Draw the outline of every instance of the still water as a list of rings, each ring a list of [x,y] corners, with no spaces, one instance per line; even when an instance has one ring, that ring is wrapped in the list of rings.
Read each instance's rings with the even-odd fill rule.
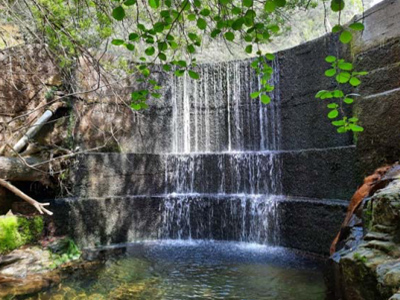
[[[135,299],[152,300],[227,299],[266,300],[272,299],[299,300],[314,300],[325,299],[325,287],[320,263],[303,257],[287,249],[256,244],[227,242],[199,241],[158,241],[131,244],[125,249],[123,255],[107,259],[103,264],[95,269],[80,274],[65,281],[49,290],[27,299]]]

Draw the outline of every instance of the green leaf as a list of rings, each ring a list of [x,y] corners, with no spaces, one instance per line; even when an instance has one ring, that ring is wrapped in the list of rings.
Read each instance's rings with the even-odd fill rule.
[[[134,51],[135,47],[133,44],[129,43],[124,45],[126,46],[125,47],[130,51]]]
[[[136,4],[137,1],[135,0],[126,0],[124,3],[124,5],[128,6],[132,6],[132,5]]]
[[[195,52],[195,47],[191,44],[192,45],[188,45],[187,48],[188,52],[192,54],[193,53]]]
[[[342,126],[343,127],[339,127],[337,130],[338,133],[343,133],[347,132],[347,131],[346,127]]]
[[[232,13],[233,14],[238,15],[242,13],[242,11],[239,7],[235,7],[231,9]]]
[[[210,36],[213,38],[217,37],[221,32],[221,30],[219,29],[215,29],[211,32]]]
[[[276,5],[275,1],[271,0],[267,0],[266,4],[265,2],[264,10],[269,13],[275,12],[274,11],[276,7]]]
[[[277,7],[284,7],[286,4],[286,0],[274,0],[275,3]]]
[[[320,98],[323,99],[321,100],[333,98],[333,93],[329,91],[327,91],[323,94],[322,94]]]
[[[269,104],[271,100],[271,98],[267,95],[263,94],[262,96],[261,94],[261,102],[264,104]]]
[[[163,53],[161,51],[158,55],[159,59],[163,61],[166,61],[167,60],[167,56]]]
[[[154,47],[150,47],[145,50],[146,55],[150,56],[154,54],[155,52],[155,48]]]
[[[176,62],[177,65],[183,68],[186,68],[187,66],[187,65],[186,61],[182,60],[180,60]]]
[[[150,70],[147,68],[146,68],[142,70],[142,74],[147,77],[150,75]]]
[[[347,71],[351,71],[353,69],[353,65],[351,63],[345,62],[341,62],[343,63],[339,63],[338,66],[341,69]]]
[[[342,32],[339,39],[340,39],[340,41],[344,44],[348,44],[352,39],[352,34],[348,31],[346,30]]]
[[[315,98],[320,98],[323,94],[327,92],[326,90],[321,90],[320,92],[319,90],[315,96]]]
[[[260,94],[260,91],[256,91],[258,92],[254,92],[250,94],[250,97],[253,99],[257,98]]]
[[[172,50],[173,49],[174,50],[178,48],[179,46],[175,41],[172,41],[168,42]]]
[[[231,27],[233,28],[231,29],[237,30],[241,30],[244,23],[244,19],[243,18],[239,18],[233,22]]]
[[[243,0],[243,6],[247,7],[251,7],[253,4],[253,0]]]
[[[248,45],[247,47],[246,45],[245,51],[246,53],[251,54],[253,49],[252,45]]]
[[[207,24],[206,20],[202,19],[204,18],[199,18],[197,21],[197,27],[202,30],[205,30],[207,26]]]
[[[196,19],[196,15],[194,14],[189,14],[187,17],[189,21],[195,21]]]
[[[268,54],[265,55],[266,59],[272,61],[275,59],[275,55],[273,54],[268,53]]]
[[[129,38],[130,41],[134,41],[134,42],[138,40],[139,39],[139,35],[136,33],[131,33],[128,38]]]
[[[122,21],[124,19],[125,15],[125,11],[123,7],[121,6],[117,6],[119,7],[114,8],[112,12],[112,17],[117,20],[120,21]]]
[[[336,118],[339,114],[339,112],[336,108],[335,110],[333,110],[328,113],[328,118],[332,119]]]
[[[352,30],[360,31],[364,30],[364,25],[362,23],[358,22],[354,23],[350,25],[349,24],[349,28],[354,29]]]
[[[168,44],[165,42],[160,42],[156,45],[158,46],[158,50],[161,51],[166,51],[168,48]]]
[[[206,9],[201,10],[200,13],[202,16],[206,16],[205,17],[210,15],[211,11],[210,10],[205,8]]]
[[[361,84],[361,81],[356,77],[352,77],[349,82],[351,85],[355,87]]]
[[[350,119],[349,117],[349,121],[355,123],[359,121],[359,119],[355,117],[351,117]]]
[[[142,24],[140,23],[137,25],[138,29],[139,29],[143,31],[146,31],[146,27]]]
[[[327,105],[328,108],[335,109],[338,107],[338,104],[335,103],[331,103]]]
[[[345,5],[345,4],[344,0],[332,0],[331,3],[331,7],[332,11],[337,12],[338,12],[344,9]]]
[[[148,2],[151,8],[156,9],[160,6],[160,0],[149,0]]]
[[[119,46],[124,44],[125,43],[124,40],[118,39],[113,39],[111,43],[112,44],[116,46]]]
[[[350,80],[351,76],[350,73],[346,72],[343,72],[339,73],[336,77],[337,82],[340,83],[346,83]]]
[[[140,110],[141,108],[140,104],[136,103],[131,103],[130,107],[135,110]]]
[[[178,77],[180,77],[184,75],[185,71],[186,70],[177,70],[173,73]]]
[[[345,121],[343,120],[339,120],[335,121],[332,121],[332,124],[335,126],[344,126],[345,125]]]
[[[160,22],[156,22],[158,23],[155,23],[153,27],[155,32],[161,33],[164,29],[165,28],[164,23]]]
[[[194,33],[189,33],[188,36],[190,40],[194,41],[198,40],[198,36]]]
[[[190,77],[193,79],[197,79],[196,80],[200,78],[199,74],[197,72],[190,70],[188,72]]]
[[[151,96],[158,99],[159,98],[161,97],[161,94],[159,93],[151,93]]]
[[[340,98],[344,97],[344,95],[343,91],[339,90],[335,90],[334,92],[333,90],[333,97],[336,98]]]
[[[329,69],[325,71],[325,76],[329,77],[333,77],[336,73],[336,69]]]
[[[351,104],[355,101],[351,98],[346,97],[343,101],[347,104]]]
[[[349,125],[349,126],[352,131],[355,132],[360,132],[364,131],[364,128],[358,125],[352,124]]]
[[[332,63],[336,61],[336,57],[334,56],[327,56],[325,59],[326,62],[331,63]]]
[[[343,27],[340,25],[336,25],[332,28],[332,32],[335,33],[339,32],[343,30]]]
[[[225,33],[224,36],[228,41],[233,41],[235,37],[234,33],[229,31]]]
[[[163,70],[169,72],[167,71],[171,71],[171,66],[167,64],[165,65],[163,65]]]

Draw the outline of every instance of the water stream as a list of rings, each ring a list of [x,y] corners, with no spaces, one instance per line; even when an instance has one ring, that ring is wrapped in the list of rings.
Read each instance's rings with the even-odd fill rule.
[[[281,195],[281,164],[277,153],[281,136],[280,121],[279,65],[277,60],[272,63],[275,72],[271,82],[276,88],[271,94],[272,102],[268,105],[264,105],[257,99],[250,99],[250,93],[260,88],[260,83],[249,61],[237,61],[211,65],[206,64],[199,67],[200,81],[191,80],[187,74],[181,78],[171,77],[171,98],[173,135],[172,152],[165,154],[165,192],[164,205],[161,209],[163,214],[162,238],[184,239],[199,238],[213,239],[215,223],[212,218],[224,218],[220,226],[236,233],[221,231],[220,236],[230,237],[240,241],[274,244],[279,238],[277,217],[274,213],[277,203],[273,195]],[[219,206],[225,209],[216,213],[214,207],[203,199],[211,199],[217,203],[228,202]]]

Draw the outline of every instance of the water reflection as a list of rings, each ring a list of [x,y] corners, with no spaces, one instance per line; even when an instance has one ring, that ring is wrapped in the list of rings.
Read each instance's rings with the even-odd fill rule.
[[[277,299],[316,300],[325,298],[325,288],[320,263],[304,258],[289,250],[282,248],[242,243],[203,241],[161,241],[132,244],[127,248],[123,256],[106,260],[102,266],[95,270],[88,271],[66,281],[50,290],[27,299],[139,299],[148,300],[165,299],[178,300],[201,299],[235,299],[258,300]]]

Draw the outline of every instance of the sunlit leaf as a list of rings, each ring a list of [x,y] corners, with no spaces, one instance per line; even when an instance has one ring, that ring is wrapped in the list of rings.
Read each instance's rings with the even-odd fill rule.
[[[125,11],[123,7],[121,6],[117,6],[119,7],[114,8],[112,12],[112,17],[117,20],[120,21],[124,19],[125,15]]]

